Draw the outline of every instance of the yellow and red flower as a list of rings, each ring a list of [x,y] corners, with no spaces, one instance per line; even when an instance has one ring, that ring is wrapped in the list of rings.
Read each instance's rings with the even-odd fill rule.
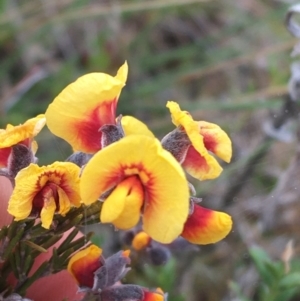
[[[203,245],[208,244],[215,243],[221,240],[227,236],[231,230],[232,226],[232,219],[227,213],[211,210],[195,204],[193,209],[193,213],[189,216],[184,226],[184,229],[181,236],[190,242],[194,244],[199,244]]]
[[[158,242],[169,243],[178,237],[182,231],[188,215],[189,205],[189,191],[188,184],[181,166],[169,152],[163,149],[158,140],[144,135],[130,135],[106,147],[93,156],[83,171],[80,186],[82,201],[87,205],[94,202],[105,193],[110,192],[103,204],[100,216],[101,222],[114,224],[119,229],[128,229],[134,227],[138,222],[142,212],[143,218],[143,227],[145,232]]]
[[[75,164],[68,162],[56,162],[48,166],[39,167],[37,164],[31,164],[26,168],[22,169],[15,178],[16,184],[11,197],[9,201],[8,210],[9,213],[14,216],[16,221],[24,219],[31,215],[36,216],[40,216],[43,227],[48,229],[50,227],[54,214],[56,213],[64,215],[70,210],[71,206],[80,207],[79,180],[80,168]]]
[[[47,120],[47,124],[51,132],[57,136],[62,138],[68,142],[76,151],[81,151],[87,153],[96,153],[101,147],[100,143],[102,134],[99,130],[104,124],[116,124],[116,109],[119,96],[127,78],[128,67],[126,62],[118,71],[116,76],[114,77],[104,73],[93,73],[87,74],[79,78],[74,82],[69,85],[59,94],[49,106],[45,114]]]
[[[7,125],[6,129],[0,129],[0,167],[6,167],[8,163],[8,159],[10,155],[12,150],[12,146],[17,144],[21,144],[32,150],[33,153],[35,153],[37,149],[37,144],[33,139],[42,129],[46,123],[46,119],[44,115],[40,113],[40,115],[28,120],[23,124],[16,126],[9,124]]]
[[[231,141],[227,134],[217,125],[203,121],[194,121],[191,115],[186,111],[182,111],[177,103],[170,101],[166,104],[170,110],[172,118],[172,122],[182,131],[186,134],[187,143],[181,163],[188,173],[194,177],[200,180],[213,179],[219,176],[222,171],[222,168],[216,159],[211,154],[211,152],[226,162],[230,162],[232,154],[232,150]],[[163,143],[168,143],[167,138]],[[165,148],[172,152],[172,150],[167,147]]]
[[[67,269],[74,278],[78,285],[86,287],[93,288],[94,282],[94,275],[95,271],[99,269],[103,265],[103,261],[101,258],[102,253],[102,249],[95,245],[91,245],[83,250],[81,250],[71,257],[70,261],[69,261]]]

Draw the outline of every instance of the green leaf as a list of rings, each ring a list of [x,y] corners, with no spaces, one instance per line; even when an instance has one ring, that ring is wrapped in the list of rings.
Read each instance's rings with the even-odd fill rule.
[[[20,255],[18,253],[17,255],[15,251],[13,254],[12,252],[9,258],[10,264],[10,266],[13,272],[15,277],[18,279],[19,279],[19,271],[16,257]]]
[[[279,283],[279,287],[282,289],[288,289],[298,287],[300,290],[300,272],[293,272],[295,273],[291,273],[282,278]]]
[[[9,257],[13,250],[20,241],[21,238],[24,232],[24,228],[20,228],[22,229],[18,229],[18,231],[12,239],[12,236],[8,235],[8,237],[11,237],[9,242],[3,254],[2,259],[4,261]],[[15,232],[16,229],[12,231]],[[13,221],[12,226],[14,223]]]
[[[275,281],[279,281],[282,277],[284,274],[284,270],[283,266],[281,262],[266,261],[265,264],[265,268],[275,277],[273,278],[277,280]]]
[[[24,275],[28,276],[29,273],[34,263],[34,259],[31,255],[27,255],[29,256],[26,256],[23,267],[23,271],[21,271],[25,274]]]
[[[258,271],[261,278],[267,285],[271,286],[274,281],[276,278],[276,272],[274,275],[274,271],[269,267],[273,264],[270,258],[266,252],[262,249],[256,246],[250,248],[249,253]]]
[[[23,242],[32,248],[42,253],[46,253],[47,251],[46,249],[36,244],[31,241],[26,240],[26,241]]]
[[[60,254],[62,253],[69,248],[69,245],[78,233],[79,231],[78,229],[74,228],[70,234],[68,236],[61,244],[58,249],[58,253]]]
[[[62,234],[72,228],[78,225],[80,225],[79,224],[83,218],[83,214],[79,214],[72,219],[71,220],[67,219],[65,221],[56,231],[57,234]]]
[[[8,233],[8,229],[7,226],[4,226],[4,227],[0,229],[0,241],[5,237],[6,237]]]

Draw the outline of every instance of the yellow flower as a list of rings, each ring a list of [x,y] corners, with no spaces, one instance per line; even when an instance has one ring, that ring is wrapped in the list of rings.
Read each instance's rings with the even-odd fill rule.
[[[48,127],[53,134],[64,139],[72,146],[74,150],[89,153],[95,153],[101,148],[100,143],[102,134],[99,130],[104,124],[116,124],[116,108],[119,96],[127,78],[128,67],[126,62],[118,71],[116,76],[114,77],[104,73],[90,73],[79,78],[74,82],[67,86],[54,100],[45,113]]]
[[[227,162],[230,162],[232,153],[231,141],[227,134],[218,126],[215,124],[202,121],[194,121],[190,114],[186,111],[182,111],[177,103],[170,101],[166,104],[170,110],[172,118],[172,122],[177,126],[179,130],[183,131],[187,135],[188,144],[185,150],[182,162],[180,162],[189,174],[200,180],[213,179],[219,176],[222,171],[222,168],[215,158],[210,154],[212,153]],[[161,143],[166,144],[166,139]],[[165,148],[172,152],[172,149]]]
[[[8,163],[8,159],[11,153],[11,147],[17,144],[21,144],[25,146],[29,149],[32,149],[33,153],[35,153],[37,149],[37,144],[33,139],[41,130],[44,126],[46,122],[45,116],[42,113],[34,118],[28,120],[23,124],[16,126],[9,124],[7,125],[6,129],[0,129],[0,167],[6,167]]]
[[[188,184],[181,166],[168,151],[164,150],[158,140],[144,135],[130,135],[106,147],[93,156],[83,171],[80,186],[82,201],[87,205],[93,203],[103,194],[111,191],[109,195],[105,200],[101,211],[100,220],[104,223],[113,223],[118,229],[128,229],[136,225],[139,221],[141,212],[143,217],[143,227],[145,232],[158,242],[169,243],[178,237],[182,231],[184,223],[187,218],[189,207],[189,191]]]
[[[95,245],[91,245],[83,250],[81,250],[71,257],[70,261],[69,261],[67,269],[74,278],[78,285],[86,287],[92,288],[94,283],[94,274],[96,270],[100,268],[103,264],[101,257],[102,253],[102,249]]]
[[[185,224],[184,229],[181,235],[190,242],[194,244],[199,244],[204,245],[218,242],[227,236],[231,230],[232,226],[232,221],[231,217],[227,214],[223,212],[214,211],[195,204],[193,213],[189,216]]]
[[[69,162],[56,162],[48,166],[39,167],[37,164],[31,164],[26,168],[22,169],[15,178],[16,184],[11,197],[9,201],[8,210],[9,213],[14,216],[16,221],[24,219],[31,215],[37,215],[41,217],[42,225],[45,228],[49,228],[53,219],[54,214],[57,213],[64,215],[70,210],[71,206],[80,207],[79,178],[80,168],[74,164]]]

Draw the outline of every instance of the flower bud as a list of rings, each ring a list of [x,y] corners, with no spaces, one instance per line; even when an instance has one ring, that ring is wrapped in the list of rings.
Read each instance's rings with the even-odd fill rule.
[[[151,238],[147,233],[142,231],[142,232],[137,233],[134,237],[132,241],[132,247],[137,251],[139,251],[146,248],[151,242]]]
[[[148,255],[150,260],[153,265],[157,265],[157,266],[166,264],[170,257],[170,252],[167,248],[162,246],[157,246],[159,247],[153,247],[148,250]]]
[[[18,172],[22,169],[30,165],[30,163],[34,163],[35,159],[35,158],[34,154],[32,150],[26,146],[21,144],[17,144],[13,146],[12,145],[12,149],[10,155],[8,159],[8,166],[7,166],[10,176],[14,177],[15,178]]]
[[[76,253],[70,260],[67,268],[76,281],[80,287],[84,287],[93,288],[94,282],[94,274],[103,264],[102,255],[102,249],[94,245],[90,245],[89,247]]]

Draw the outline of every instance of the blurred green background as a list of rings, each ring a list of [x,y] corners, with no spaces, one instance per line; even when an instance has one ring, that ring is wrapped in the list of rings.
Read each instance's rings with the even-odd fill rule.
[[[234,155],[232,163],[225,165],[223,174],[215,181],[195,182],[198,197],[202,197],[204,206],[228,212],[234,217],[233,232],[224,240],[216,245],[202,246],[197,251],[179,252],[165,267],[155,268],[145,264],[138,264],[128,279],[146,286],[159,286],[169,292],[169,301],[211,301],[248,300],[269,301],[300,300],[299,224],[300,209],[299,176],[300,163],[299,124],[297,109],[286,105],[292,59],[289,54],[297,41],[289,34],[284,26],[285,15],[292,1],[226,0],[221,1],[157,0],[148,1],[54,0],[0,0],[0,122],[1,129],[8,123],[16,124],[45,111],[48,105],[65,86],[81,75],[90,72],[105,72],[113,75],[126,59],[129,65],[129,78],[119,100],[118,113],[133,115],[145,121],[160,139],[173,128],[168,111],[165,106],[167,100],[178,101],[182,109],[189,110],[195,119],[217,123],[229,134],[233,141]],[[38,157],[42,165],[58,160],[64,160],[72,151],[67,144],[44,129],[37,138],[39,145]],[[276,119],[284,116],[283,120],[276,129]]]

